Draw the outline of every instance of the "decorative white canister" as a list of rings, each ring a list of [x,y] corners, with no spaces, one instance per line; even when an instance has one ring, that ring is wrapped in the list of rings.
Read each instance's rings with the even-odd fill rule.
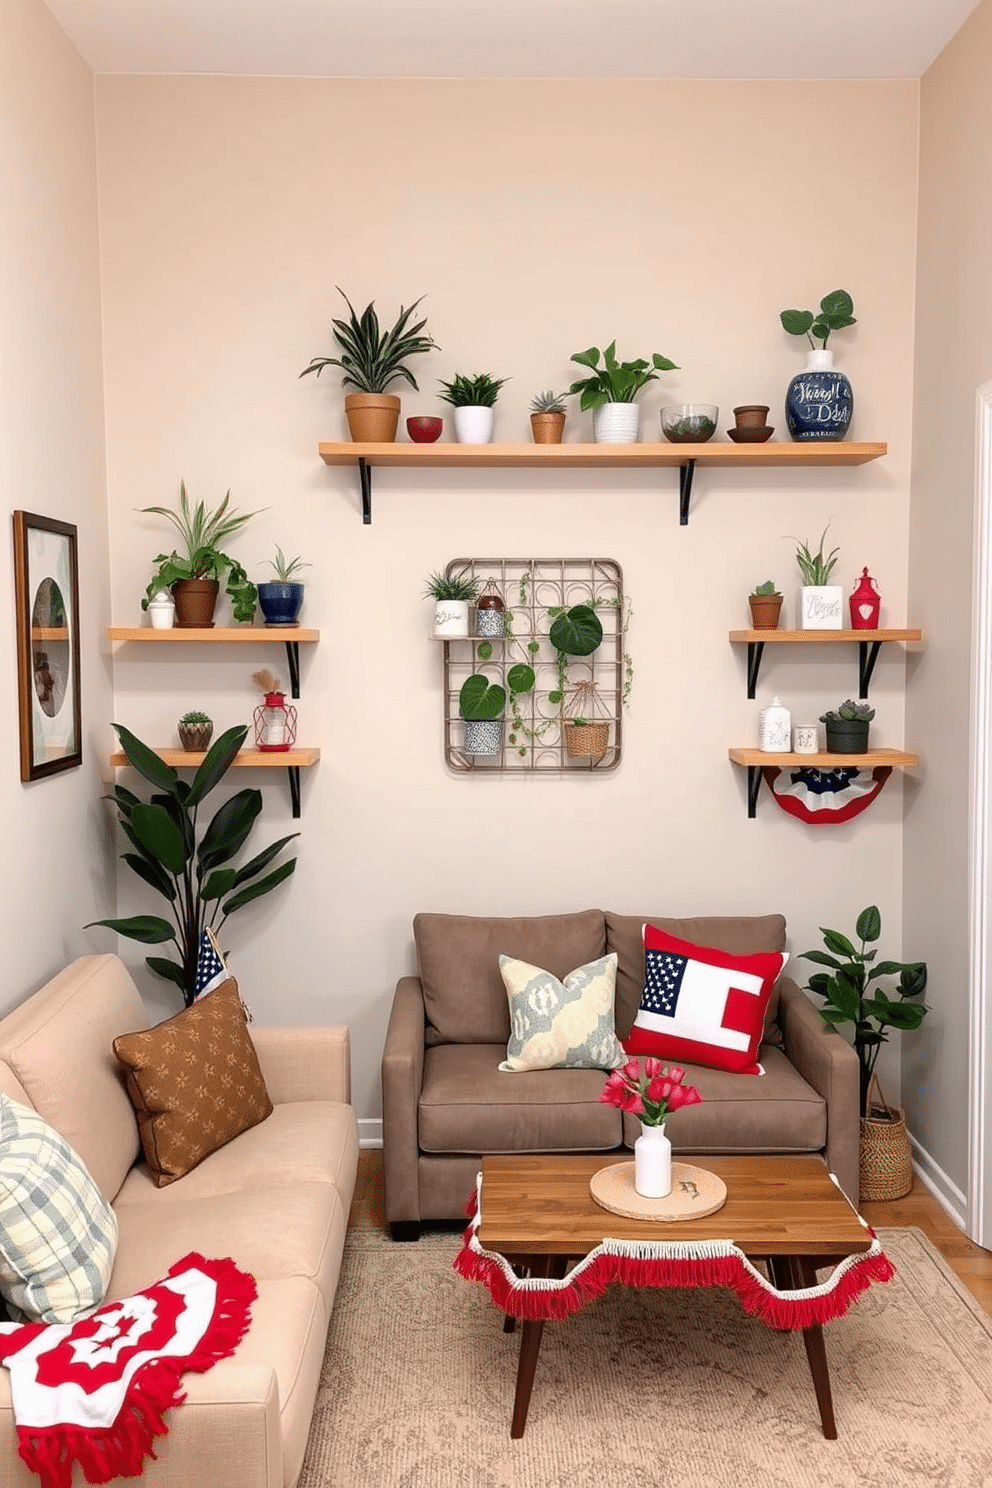
[[[467,600],[435,600],[433,627],[433,637],[438,638],[464,638],[469,637],[470,605]]]
[[[174,627],[175,607],[174,600],[168,592],[163,590],[155,593],[147,606],[152,628],[169,629]]]
[[[771,704],[761,711],[759,722],[759,749],[764,752],[775,752],[788,753],[791,749],[791,714],[776,695]]]
[[[803,586],[801,590],[800,621],[800,629],[842,629],[843,585],[826,585],[824,586]]]

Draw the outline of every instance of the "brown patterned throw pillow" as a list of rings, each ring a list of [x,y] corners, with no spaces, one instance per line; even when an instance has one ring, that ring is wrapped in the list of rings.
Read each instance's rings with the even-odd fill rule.
[[[136,1110],[145,1158],[160,1187],[170,1184],[237,1135],[264,1120],[273,1110],[245,1019],[236,981],[231,977],[187,1009],[155,1027],[114,1039],[114,1053],[126,1072],[127,1091]]]

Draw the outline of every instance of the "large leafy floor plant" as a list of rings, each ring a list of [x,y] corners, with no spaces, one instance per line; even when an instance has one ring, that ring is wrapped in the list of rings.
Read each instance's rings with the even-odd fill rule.
[[[118,783],[111,794],[121,826],[133,849],[120,856],[144,882],[168,901],[169,918],[148,914],[98,920],[90,924],[107,926],[122,935],[147,945],[174,943],[179,960],[149,954],[145,961],[152,971],[176,984],[188,1007],[196,996],[196,972],[201,940],[208,925],[218,933],[229,916],[285,881],[295,871],[295,857],[260,877],[297,832],[278,840],[238,868],[231,864],[246,842],[263,805],[259,789],[242,789],[222,804],[201,832],[198,818],[201,803],[225,776],[247,736],[247,726],[231,727],[214,742],[188,785],[161,757],[120,724],[114,726],[129,762],[157,791],[146,802]]]

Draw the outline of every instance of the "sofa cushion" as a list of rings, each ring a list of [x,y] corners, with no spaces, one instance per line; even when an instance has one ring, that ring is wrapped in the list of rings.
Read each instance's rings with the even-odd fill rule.
[[[740,955],[766,951],[784,951],[786,936],[786,921],[782,915],[742,916],[713,916],[677,919],[669,917],[620,915],[607,911],[605,916],[607,948],[618,953],[616,997],[616,1029],[621,1040],[627,1037],[637,1011],[645,981],[645,959],[643,943],[643,924],[649,923],[681,939]],[[782,1044],[776,1023],[779,991],[775,988],[765,1013],[764,1043]]]
[[[272,1107],[248,1030],[235,979],[230,978],[182,1012],[151,1029],[118,1036],[113,1043],[114,1053],[126,1071],[127,1089],[137,1113],[145,1158],[160,1187],[181,1178],[211,1153],[271,1114]]]
[[[0,1022],[0,1056],[10,1067],[34,1106],[61,1134],[84,1163],[103,1194],[112,1200],[140,1150],[138,1127],[119,1066],[113,1056],[112,1040],[122,1029],[146,1027],[148,1020],[139,994],[123,963],[114,955],[88,955],[77,959]]]
[[[78,1156],[40,1114],[0,1094],[0,1292],[22,1321],[70,1324],[100,1305],[106,1293],[118,1239],[117,1217]]]
[[[498,1069],[506,1048],[502,1045],[467,1045],[449,1044],[426,1049],[418,1116],[420,1149],[430,1153],[497,1153],[613,1150],[621,1143],[621,1112],[598,1101],[606,1079],[601,1070],[563,1069],[506,1074]]]
[[[787,958],[786,953],[764,952],[741,956],[674,937],[648,923],[643,930],[646,959],[646,978],[639,1008],[624,1044],[626,1052],[701,1064],[740,1073],[760,1075],[757,1057],[767,1003]]]
[[[791,1153],[822,1152],[826,1143],[827,1110],[823,1098],[805,1081],[780,1049],[762,1044],[759,1056],[766,1073],[759,1081],[752,1077],[685,1063],[685,1081],[699,1088],[702,1102],[674,1113],[666,1119],[666,1130],[676,1153]],[[624,1145],[632,1148],[640,1130],[640,1120],[624,1112]],[[760,1099],[755,1099],[755,1087],[760,1085]]]
[[[504,954],[546,969],[559,978],[606,953],[604,912],[592,911],[547,916],[491,917],[421,913],[414,918],[414,935],[428,1020],[427,1043],[507,1044],[510,1028],[506,994],[500,974],[499,955]]]
[[[614,952],[569,973],[563,980],[527,962],[500,955],[500,970],[506,989],[511,1028],[505,1060],[499,1066],[504,1073],[559,1068],[591,1068],[610,1071],[625,1062],[625,1054],[615,1034],[614,1015],[616,956]]]

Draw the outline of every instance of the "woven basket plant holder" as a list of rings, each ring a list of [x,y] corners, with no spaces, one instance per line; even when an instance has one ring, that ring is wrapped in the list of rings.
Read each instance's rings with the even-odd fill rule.
[[[577,683],[564,711],[562,724],[566,753],[569,758],[597,760],[603,757],[608,747],[610,722],[606,709],[598,695],[595,683],[590,680]],[[583,724],[576,723],[577,717],[585,719]]]
[[[912,1188],[912,1171],[910,1145],[902,1110],[887,1105],[876,1075],[873,1073],[868,1092],[867,1108],[889,1111],[895,1119],[885,1120],[862,1118],[860,1122],[860,1196],[862,1200],[888,1201],[905,1196]],[[877,1085],[880,1106],[873,1105],[872,1092]]]

